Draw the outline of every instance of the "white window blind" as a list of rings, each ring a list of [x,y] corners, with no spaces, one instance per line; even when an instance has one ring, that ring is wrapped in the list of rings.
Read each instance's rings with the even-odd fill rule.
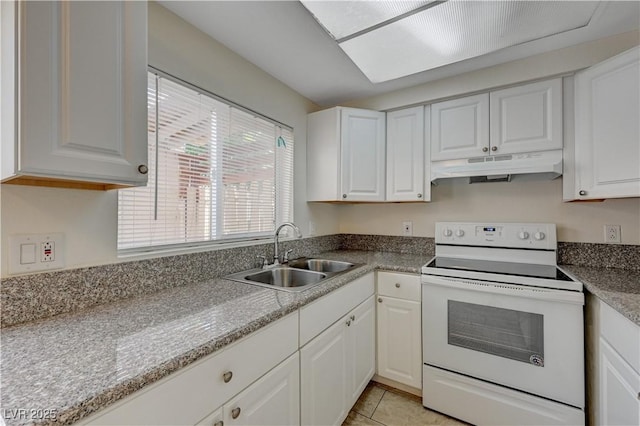
[[[150,72],[148,79],[148,112],[149,179],[146,187],[119,190],[118,209],[118,250],[139,250],[145,248],[172,245],[260,238],[272,235],[277,224],[293,219],[293,133],[290,129],[175,81]]]

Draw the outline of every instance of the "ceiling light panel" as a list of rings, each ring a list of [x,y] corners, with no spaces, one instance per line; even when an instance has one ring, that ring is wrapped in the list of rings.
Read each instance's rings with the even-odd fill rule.
[[[431,3],[434,0],[420,1],[371,1],[342,1],[304,0],[300,2],[312,13],[316,19],[334,39],[339,40],[386,21]]]
[[[584,1],[460,1],[451,0],[343,42],[339,45],[352,60],[372,82],[377,83],[402,77],[482,55],[512,46],[583,27],[588,24],[600,2]]]

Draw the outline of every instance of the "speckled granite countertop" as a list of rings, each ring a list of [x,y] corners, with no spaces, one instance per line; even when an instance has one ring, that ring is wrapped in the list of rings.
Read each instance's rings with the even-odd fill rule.
[[[640,271],[612,268],[601,268],[567,265],[560,265],[560,267],[570,273],[576,278],[584,284],[585,288],[639,326],[640,326]]]
[[[147,385],[245,336],[320,297],[375,269],[420,273],[420,267],[428,261],[429,256],[392,253],[349,251],[334,251],[320,254],[324,258],[344,260],[365,265],[302,292],[291,293],[220,279],[179,287],[156,293],[3,329],[0,338],[0,373],[2,388],[1,402],[2,416],[7,425],[38,423],[55,423],[50,419],[42,419],[44,413],[55,413],[56,424],[70,424],[103,408]],[[20,416],[16,410],[26,410]]]

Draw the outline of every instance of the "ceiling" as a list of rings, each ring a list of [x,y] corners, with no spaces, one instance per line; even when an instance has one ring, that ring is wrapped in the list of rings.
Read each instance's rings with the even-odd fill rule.
[[[587,26],[536,40],[519,44],[490,53],[376,84],[369,80],[300,2],[292,1],[159,1],[159,3],[299,93],[321,106],[332,106],[348,101],[380,94],[475,70],[576,44],[609,36],[640,28],[640,1],[600,2],[591,20]]]

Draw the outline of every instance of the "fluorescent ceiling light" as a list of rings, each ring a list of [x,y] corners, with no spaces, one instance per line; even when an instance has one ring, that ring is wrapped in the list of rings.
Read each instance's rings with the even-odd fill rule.
[[[433,2],[433,0],[383,1],[371,0],[367,1],[359,0],[354,1],[316,0],[300,0],[303,4],[312,14],[315,18],[335,40],[340,40],[366,29],[373,27],[394,18],[405,14]]]
[[[351,2],[322,1],[304,1],[305,7],[310,8],[315,17],[338,41],[339,45],[364,74],[374,83],[383,82],[479,56],[502,49],[583,27],[589,24],[600,2],[590,1],[477,1],[452,0],[442,3],[433,3],[431,7],[423,8],[427,2],[360,1]],[[361,18],[349,18],[356,12],[362,13]]]

